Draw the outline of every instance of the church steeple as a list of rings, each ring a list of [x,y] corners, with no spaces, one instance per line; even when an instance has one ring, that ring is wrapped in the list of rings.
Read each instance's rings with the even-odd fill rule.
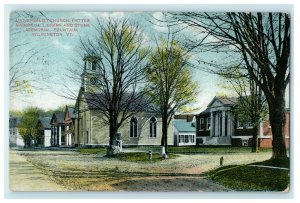
[[[97,89],[97,87],[99,79],[98,67],[97,67],[99,64],[99,58],[94,56],[86,56],[83,58],[84,64],[83,72],[81,75],[81,87],[84,91],[94,93],[98,92]]]

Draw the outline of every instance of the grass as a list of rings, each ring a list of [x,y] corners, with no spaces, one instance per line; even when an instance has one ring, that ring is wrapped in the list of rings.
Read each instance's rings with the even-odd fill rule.
[[[106,148],[82,148],[78,149],[78,153],[79,152],[83,154],[105,154],[106,152]]]
[[[127,153],[121,153],[114,155],[114,158],[116,158],[122,161],[142,162],[156,162],[164,160],[161,156],[161,155],[157,153],[153,153],[152,160],[150,160],[148,159],[148,155],[147,153],[139,152],[129,152]],[[169,154],[168,157],[168,159],[172,159],[176,157],[178,157],[177,156],[173,154]]]
[[[290,163],[289,159],[271,159],[261,162],[251,163],[254,165],[261,165],[270,166],[279,167],[286,168],[290,168]]]
[[[232,165],[230,166],[226,166],[207,172],[205,175],[214,181],[220,183],[226,187],[234,190],[243,191],[284,191],[288,187],[289,183],[289,170],[284,170],[268,168],[256,167],[245,165]],[[275,161],[277,160],[269,160],[261,162],[253,163],[251,164],[259,165],[278,166],[282,167],[287,165],[287,160],[283,161],[284,160]]]
[[[168,152],[173,153],[183,154],[192,153],[210,153],[215,154],[234,153],[247,153],[251,152],[251,147],[241,147],[223,146],[181,146],[177,147],[168,147]],[[263,152],[269,152],[273,149],[261,148],[260,151]]]

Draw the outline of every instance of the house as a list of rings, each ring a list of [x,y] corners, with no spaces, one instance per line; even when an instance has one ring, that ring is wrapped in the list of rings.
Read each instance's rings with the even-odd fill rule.
[[[65,111],[64,119],[65,133],[65,146],[75,146],[75,117],[74,108],[66,106]]]
[[[173,120],[174,132],[174,145],[177,146],[191,146],[196,145],[196,121],[194,116],[192,117],[188,115],[186,115],[186,118],[186,119],[181,118],[185,116],[182,116],[176,115]]]
[[[251,146],[253,137],[252,136],[253,128],[250,123],[241,123],[234,113],[233,114],[232,109],[237,103],[236,98],[226,98],[214,97],[212,101],[208,104],[207,109],[200,113],[196,118],[196,145],[220,145],[243,146]],[[272,147],[272,134],[271,127],[268,120],[261,122],[257,134],[258,134],[259,142],[260,147]],[[287,141],[289,140],[289,111],[287,111],[286,116],[285,136]]]
[[[82,76],[82,82],[75,107],[76,125],[75,124],[76,143],[80,146],[105,146],[109,145],[109,125],[104,122],[104,118],[103,111],[100,111],[101,106],[96,105],[103,97],[102,93],[97,93],[97,87],[94,79],[97,75],[93,67],[94,61],[93,57],[84,57],[84,70]],[[152,145],[161,145],[162,129],[162,121],[159,113],[151,108],[148,108],[148,105],[143,105],[145,100],[141,99],[138,101],[134,100],[130,103],[132,109],[139,105],[139,107],[144,106],[139,112],[133,115],[123,122],[122,126],[119,129],[123,146]],[[173,128],[171,123],[168,130],[168,144],[173,145]],[[123,100],[127,102],[128,100],[125,93]]]
[[[63,146],[65,143],[65,133],[64,119],[65,113],[63,112],[54,112],[50,122],[51,128],[51,146]]]
[[[37,144],[39,146],[47,147],[51,146],[51,127],[50,123],[51,121],[51,117],[41,117],[38,119],[37,128],[38,135]]]
[[[10,117],[9,120],[9,146],[12,147],[24,147],[24,141],[22,137],[19,133],[19,127],[20,121],[21,119],[17,117]]]

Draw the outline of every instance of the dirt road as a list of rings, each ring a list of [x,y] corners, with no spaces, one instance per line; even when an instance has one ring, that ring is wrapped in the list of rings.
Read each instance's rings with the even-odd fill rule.
[[[48,176],[43,174],[42,172],[33,165],[27,161],[25,157],[18,154],[14,151],[10,151],[9,172],[10,175],[9,180],[9,187],[11,191],[65,191],[64,187],[61,186],[50,180]]]
[[[42,151],[10,151],[10,189],[16,191],[201,191],[205,192],[216,191],[230,191],[226,188],[212,182],[203,176],[203,172],[218,166],[220,155],[205,154],[191,155],[180,155],[174,159],[169,159],[153,163],[138,163],[106,158],[101,155],[86,155],[73,151]],[[234,154],[224,155],[224,164],[238,164],[249,163],[268,159],[271,154],[263,153],[254,155],[250,154]]]

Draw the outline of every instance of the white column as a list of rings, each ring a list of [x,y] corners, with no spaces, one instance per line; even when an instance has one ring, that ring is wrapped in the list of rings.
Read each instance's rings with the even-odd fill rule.
[[[58,131],[59,135],[59,147],[61,144],[61,126],[59,126],[59,133]]]
[[[211,137],[214,136],[214,121],[213,118],[214,120],[213,113],[214,112],[211,112],[210,115],[210,135]]]
[[[223,111],[222,112],[222,136],[225,136],[225,121],[226,123],[225,117],[226,119],[225,113],[227,112]]]
[[[218,138],[219,134],[219,114],[220,113],[216,112],[215,119],[215,134],[214,132],[215,136],[217,136]]]
[[[230,111],[227,111],[227,116],[228,114],[227,119],[227,136],[232,136],[231,129],[231,115]]]

